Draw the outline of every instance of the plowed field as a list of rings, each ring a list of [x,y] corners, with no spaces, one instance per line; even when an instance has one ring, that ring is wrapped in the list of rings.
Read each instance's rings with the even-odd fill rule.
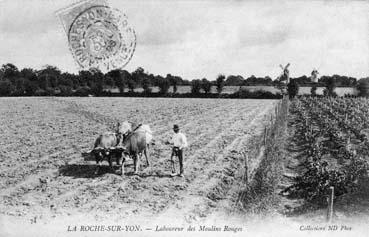
[[[237,177],[242,176],[239,169],[243,164],[242,160],[250,147],[254,138],[262,134],[264,126],[271,117],[267,116],[273,111],[277,101],[267,100],[181,99],[149,98],[0,98],[0,131],[2,138],[0,142],[0,223],[5,224],[9,220],[21,220],[31,223],[47,223],[54,219],[81,216],[98,221],[104,220],[119,221],[138,219],[145,220],[152,220],[174,216],[188,222],[205,219],[221,210],[230,210],[237,196],[238,186]],[[133,167],[130,159],[125,166],[126,175],[122,177],[110,172],[106,161],[100,175],[94,175],[95,161],[89,161],[87,152],[91,150],[94,140],[100,133],[111,130],[116,122],[125,120],[149,124],[153,130],[155,143],[149,151],[152,166],[148,167],[142,165],[138,176],[132,175]],[[178,124],[189,140],[189,146],[185,151],[185,177],[170,177],[170,147],[164,144],[170,137],[173,124]]]

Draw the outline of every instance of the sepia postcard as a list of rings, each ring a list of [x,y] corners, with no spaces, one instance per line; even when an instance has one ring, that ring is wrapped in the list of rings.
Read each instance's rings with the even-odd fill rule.
[[[236,236],[368,236],[369,230],[369,0],[95,0],[0,0],[0,174],[0,236]]]

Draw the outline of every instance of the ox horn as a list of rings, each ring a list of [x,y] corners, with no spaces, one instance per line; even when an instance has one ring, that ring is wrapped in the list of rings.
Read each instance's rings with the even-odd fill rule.
[[[125,151],[126,149],[126,148],[122,146],[118,146],[114,149],[116,149],[120,151]]]
[[[99,147],[94,148],[92,151],[100,151],[104,149],[100,147]]]

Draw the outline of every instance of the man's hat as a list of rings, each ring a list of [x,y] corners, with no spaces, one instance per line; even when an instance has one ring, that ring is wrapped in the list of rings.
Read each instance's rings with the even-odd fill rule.
[[[173,127],[174,130],[179,130],[179,127],[176,123]]]

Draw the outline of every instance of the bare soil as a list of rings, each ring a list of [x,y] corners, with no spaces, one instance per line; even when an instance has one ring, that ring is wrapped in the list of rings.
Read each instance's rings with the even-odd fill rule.
[[[243,157],[252,139],[260,135],[277,101],[269,100],[182,99],[147,98],[29,98],[0,98],[0,131],[2,135],[0,159],[0,213],[3,224],[7,220],[22,220],[29,223],[48,223],[55,219],[80,217],[97,221],[158,220],[173,217],[188,222],[217,218],[217,213],[232,213],[239,186],[237,178],[241,176],[239,167],[243,164]],[[112,130],[116,121],[126,121],[149,124],[154,132],[154,144],[149,151],[152,166],[146,167],[143,161],[138,176],[133,175],[132,161],[128,161],[125,167],[126,175],[122,177],[110,171],[107,164],[100,175],[94,175],[95,167],[94,161],[89,161],[89,153],[96,137],[103,132]],[[170,177],[170,147],[164,144],[170,137],[173,124],[178,124],[189,140],[189,146],[185,151],[185,177]]]

